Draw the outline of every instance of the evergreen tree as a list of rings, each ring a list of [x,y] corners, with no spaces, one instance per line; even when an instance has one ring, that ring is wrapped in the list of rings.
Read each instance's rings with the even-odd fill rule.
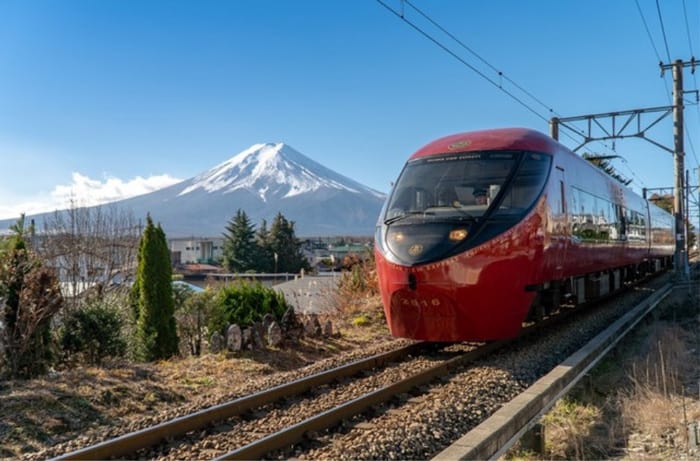
[[[148,360],[166,359],[178,353],[178,341],[174,311],[174,305],[172,289],[172,270],[170,256],[165,235],[160,225],[155,227],[149,214],[139,246],[136,280],[132,292],[132,300],[138,308],[137,335],[141,358]]]
[[[301,242],[296,238],[294,230],[294,222],[286,219],[279,211],[273,221],[270,229],[269,238],[269,250],[276,259],[275,265],[278,272],[288,272],[295,273],[300,271],[301,269],[308,270],[310,266],[308,262],[301,252]]]
[[[243,272],[256,269],[259,256],[258,246],[256,246],[254,225],[250,221],[246,213],[238,208],[236,215],[228,224],[224,235],[223,258],[223,264],[226,269],[231,272]]]
[[[273,255],[270,245],[270,233],[267,227],[267,223],[264,218],[260,226],[256,232],[255,237],[256,244],[258,248],[257,268],[258,272],[267,273],[273,272],[274,268]]]

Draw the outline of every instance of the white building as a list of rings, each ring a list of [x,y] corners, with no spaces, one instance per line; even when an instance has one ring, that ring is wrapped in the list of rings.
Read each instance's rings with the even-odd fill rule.
[[[187,238],[172,238],[168,240],[168,243],[171,254],[171,258],[173,265],[199,263],[211,264],[220,261],[223,256],[223,251],[224,237],[189,237]]]

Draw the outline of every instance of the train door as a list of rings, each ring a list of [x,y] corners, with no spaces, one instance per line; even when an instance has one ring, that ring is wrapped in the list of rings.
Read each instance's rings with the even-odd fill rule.
[[[564,267],[566,260],[566,253],[568,248],[569,234],[567,211],[567,200],[565,174],[564,167],[556,166],[553,172],[554,174],[553,189],[551,192],[551,218],[552,226],[551,230],[552,244],[554,251],[554,279],[563,279]]]

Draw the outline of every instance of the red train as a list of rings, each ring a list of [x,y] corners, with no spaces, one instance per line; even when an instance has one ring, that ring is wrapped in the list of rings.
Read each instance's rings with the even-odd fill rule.
[[[551,138],[533,130],[516,128],[470,132],[444,137],[426,145],[409,158],[380,214],[375,241],[375,253],[381,294],[390,330],[394,336],[433,341],[494,340],[516,336],[526,320],[539,318],[559,306],[562,299],[579,302],[601,296],[644,273],[658,271],[671,266],[674,249],[674,217],[640,197],[614,179]]]

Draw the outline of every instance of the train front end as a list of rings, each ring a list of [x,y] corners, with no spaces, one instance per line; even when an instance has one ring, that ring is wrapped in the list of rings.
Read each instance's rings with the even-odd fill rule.
[[[393,336],[432,341],[496,340],[517,335],[535,294],[525,289],[535,276],[537,263],[541,261],[544,242],[543,223],[546,218],[546,203],[543,192],[551,166],[551,156],[540,152],[510,148],[488,149],[462,142],[454,142],[427,154],[414,154],[404,167],[380,216],[375,237],[375,252],[381,295],[390,330]]]

